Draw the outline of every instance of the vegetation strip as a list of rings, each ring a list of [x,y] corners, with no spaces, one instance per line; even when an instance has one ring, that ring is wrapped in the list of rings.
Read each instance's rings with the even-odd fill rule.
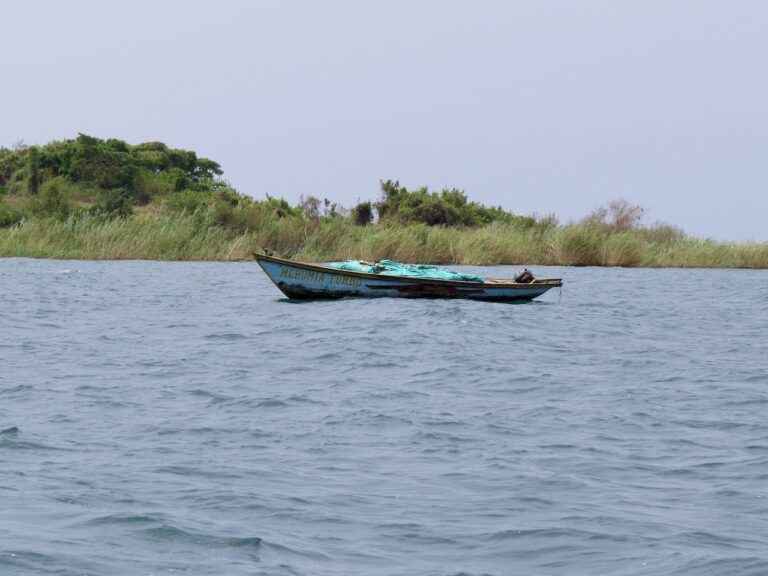
[[[448,264],[525,264],[672,267],[768,268],[768,243],[736,243],[692,238],[668,224],[643,225],[643,210],[620,199],[596,210],[581,222],[562,225],[552,216],[540,218],[516,215],[499,207],[488,207],[469,201],[461,190],[445,189],[438,193],[423,188],[408,190],[396,181],[382,181],[380,198],[376,202],[363,201],[349,211],[329,200],[309,196],[294,207],[282,199],[255,200],[238,192],[223,179],[219,164],[188,151],[172,149],[159,142],[131,145],[119,140],[103,140],[80,134],[77,139],[52,142],[44,146],[0,148],[0,255],[45,258],[194,260],[244,260],[265,247],[285,257],[311,261],[388,258],[403,262],[424,262]]]

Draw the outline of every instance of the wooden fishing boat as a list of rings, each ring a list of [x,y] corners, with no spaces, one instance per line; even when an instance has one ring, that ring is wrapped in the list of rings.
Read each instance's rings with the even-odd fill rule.
[[[532,300],[553,288],[562,286],[562,279],[535,279],[529,283],[516,282],[511,279],[485,279],[481,282],[448,280],[386,275],[344,270],[321,265],[297,262],[261,254],[253,255],[270,280],[290,299],[322,299],[352,297],[458,298],[491,301],[521,301]]]

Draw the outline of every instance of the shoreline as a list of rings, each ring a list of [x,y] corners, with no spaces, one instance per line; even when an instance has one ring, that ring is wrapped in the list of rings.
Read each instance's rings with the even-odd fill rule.
[[[494,224],[475,228],[433,227],[421,224],[355,226],[339,219],[318,220],[274,219],[252,229],[239,229],[201,223],[194,215],[151,212],[123,218],[109,219],[85,215],[71,216],[66,219],[36,218],[0,230],[0,258],[19,257],[70,260],[120,260],[245,262],[266,248],[286,258],[311,262],[390,259],[400,262],[482,266],[505,265],[646,268],[717,269],[768,269],[768,243],[736,243],[686,237],[656,238],[652,229],[617,230],[599,229],[581,224],[544,228],[527,228]]]
[[[162,142],[129,143],[79,134],[76,139],[51,142],[42,146],[17,146],[13,150],[0,147],[0,257],[20,257],[91,260],[248,261],[252,254],[268,250],[280,256],[301,261],[378,260],[445,265],[536,265],[671,268],[768,269],[768,242],[733,242],[692,238],[673,225],[659,222],[646,226],[646,210],[621,198],[597,208],[576,223],[560,224],[555,215],[523,216],[498,206],[486,206],[470,200],[463,191],[452,187],[433,192],[425,186],[410,190],[395,180],[380,181],[379,200],[361,200],[349,210],[327,198],[301,197],[298,206],[272,196],[260,201],[237,191],[224,179],[220,164],[190,151],[170,148]]]
[[[719,270],[742,271],[757,271],[768,270],[768,268],[740,267],[692,266],[619,266],[587,265],[547,264],[532,262],[476,264],[461,264],[445,262],[410,262],[406,264],[421,264],[445,267],[463,267],[486,268],[506,266],[512,267],[521,266],[552,267],[581,269],[590,268],[608,269],[613,268],[625,270],[679,270],[702,271]],[[240,264],[255,263],[255,259],[235,259],[229,260],[205,259],[191,259],[129,258],[84,258],[74,257],[68,258],[37,256],[0,255],[0,261],[17,259],[32,260],[47,260],[65,262],[138,262],[177,263],[181,264],[192,263],[207,263]],[[323,265],[337,260],[329,260],[327,261],[299,261],[307,263]]]

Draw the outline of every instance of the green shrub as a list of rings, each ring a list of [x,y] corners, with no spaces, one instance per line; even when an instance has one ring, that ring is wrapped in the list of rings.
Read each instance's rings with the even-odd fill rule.
[[[379,215],[379,222],[393,221],[402,224],[422,223],[432,226],[479,226],[497,222],[516,224],[522,227],[535,226],[536,218],[516,215],[505,211],[500,207],[487,207],[468,200],[464,192],[455,188],[445,188],[439,193],[429,191],[426,186],[410,192],[397,181],[388,180],[381,182],[381,196],[375,207]]]
[[[40,189],[40,194],[30,203],[33,211],[36,215],[43,216],[48,216],[57,219],[64,219],[69,215],[72,210],[72,206],[66,194],[67,188],[64,182],[59,179],[54,179],[44,183]]]
[[[367,226],[371,224],[373,219],[373,207],[371,201],[365,201],[363,202],[359,202],[352,210],[350,217],[353,223],[358,226]]]
[[[200,210],[206,209],[215,201],[211,193],[203,193],[187,190],[169,195],[162,203],[167,212],[186,214],[193,214]]]
[[[7,227],[15,225],[23,221],[28,216],[25,211],[8,205],[0,201],[0,227]]]
[[[127,218],[133,214],[133,192],[122,188],[115,188],[117,189],[106,190],[101,193],[101,202],[96,206],[96,210],[113,217]]]

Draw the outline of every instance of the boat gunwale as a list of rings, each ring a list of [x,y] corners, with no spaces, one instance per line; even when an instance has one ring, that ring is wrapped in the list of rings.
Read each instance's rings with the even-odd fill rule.
[[[384,275],[338,269],[320,265],[301,262],[260,254],[253,254],[256,261],[269,277],[269,274],[260,261],[264,260],[281,265],[286,265],[318,272],[337,274],[369,280],[392,280],[423,284],[443,285],[447,284],[459,286],[482,286],[490,288],[523,288],[535,286],[557,287],[562,286],[562,278],[555,278],[537,279],[529,283],[520,283],[505,279],[487,279],[492,282],[480,282],[449,280],[392,275]]]

